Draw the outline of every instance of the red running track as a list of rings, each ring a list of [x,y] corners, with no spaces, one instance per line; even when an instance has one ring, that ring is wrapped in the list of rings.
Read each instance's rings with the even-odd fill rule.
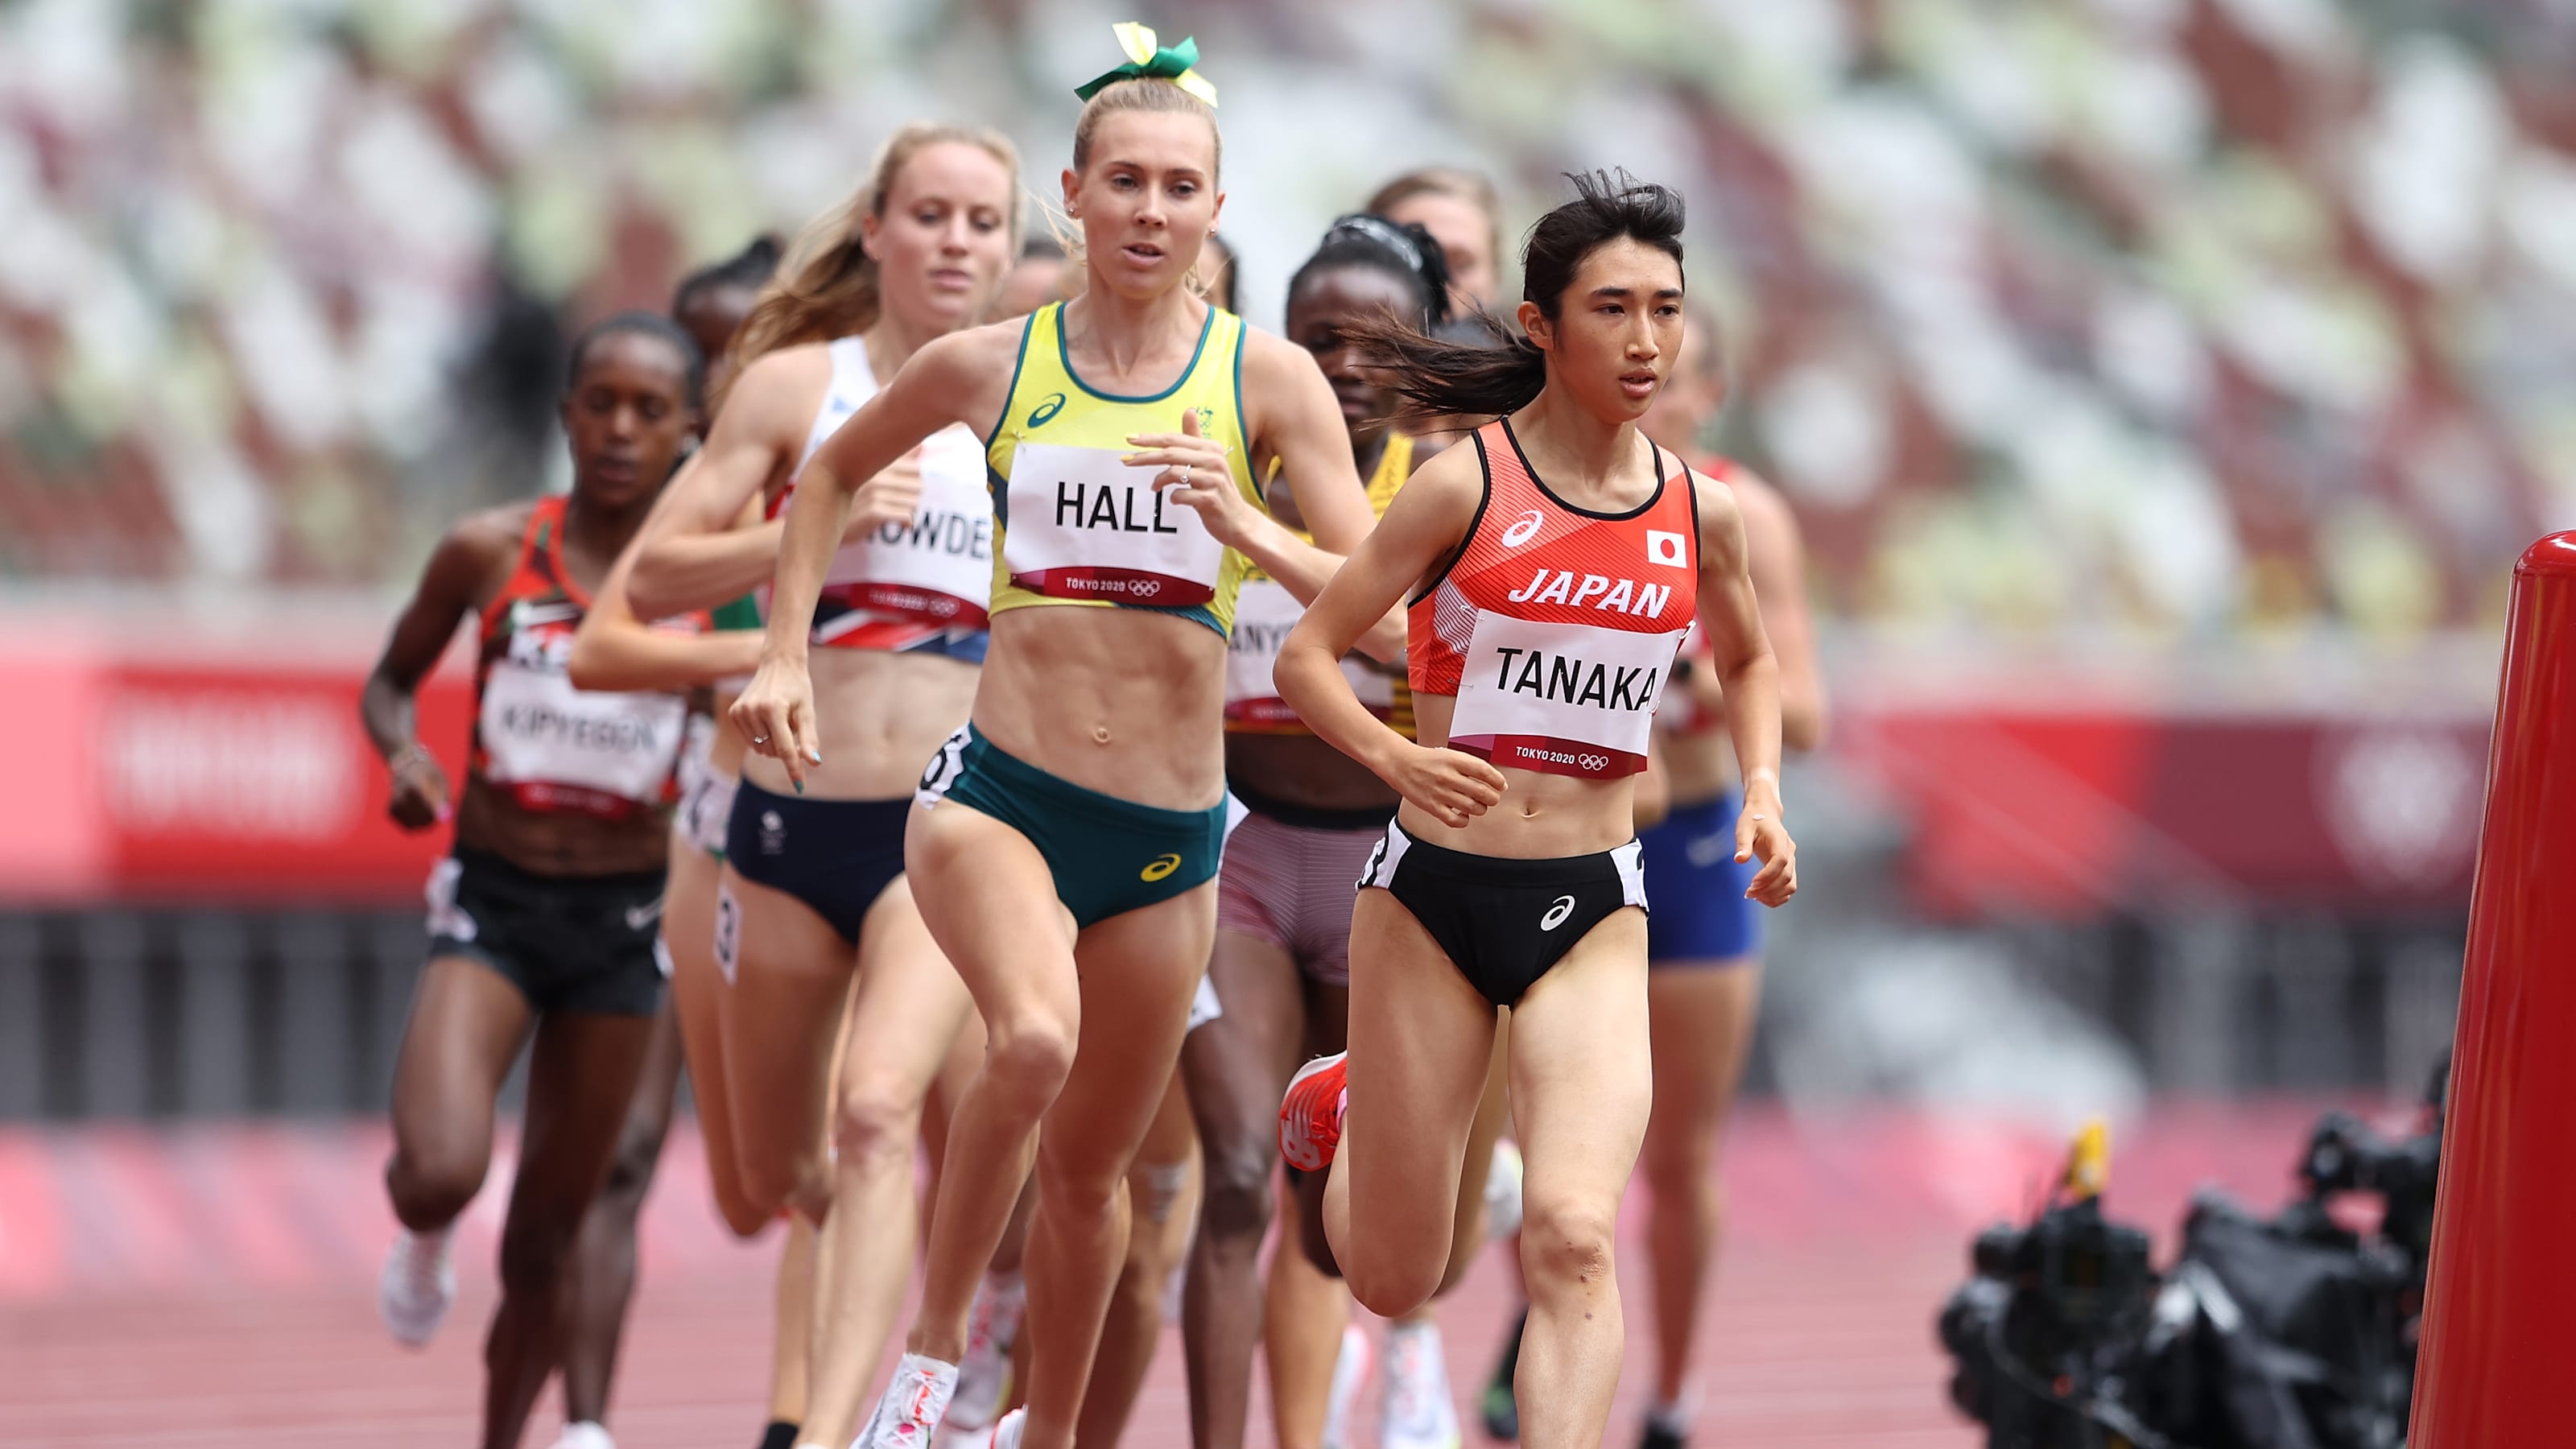
[[[0,1130],[0,1445],[213,1449],[362,1443],[376,1449],[471,1443],[503,1172],[497,1169],[460,1235],[461,1303],[440,1341],[420,1354],[391,1345],[374,1316],[373,1277],[393,1225],[376,1182],[385,1133],[374,1125]],[[1701,1443],[1791,1449],[1969,1449],[1978,1439],[1948,1408],[1931,1316],[1963,1272],[1968,1232],[1995,1216],[2017,1214],[2062,1147],[2047,1134],[1998,1124],[1883,1111],[1817,1123],[1771,1108],[1748,1112],[1729,1142],[1732,1236],[1701,1352]],[[756,1437],[767,1383],[770,1278],[776,1243],[731,1243],[710,1208],[697,1138],[675,1130],[644,1225],[643,1274],[610,1422],[622,1449],[738,1449]],[[2264,1208],[2278,1202],[2317,1104],[2164,1105],[2118,1136],[2110,1204],[2116,1214],[2168,1236],[2191,1189],[2218,1182]],[[1469,1412],[1506,1315],[1506,1275],[1490,1253],[1442,1312],[1461,1409]],[[1630,1443],[1652,1366],[1639,1202],[1632,1200],[1621,1247],[1630,1351],[1610,1443]],[[1168,1336],[1126,1442],[1147,1449],[1188,1442],[1177,1338]],[[528,1442],[549,1444],[556,1424],[549,1401]],[[1358,1444],[1374,1445],[1364,1411]]]

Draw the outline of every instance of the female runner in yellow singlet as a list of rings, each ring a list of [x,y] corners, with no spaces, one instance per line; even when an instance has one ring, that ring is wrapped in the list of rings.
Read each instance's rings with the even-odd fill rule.
[[[754,748],[783,762],[792,779],[830,767],[808,675],[807,626],[832,548],[858,487],[937,429],[963,423],[985,433],[997,531],[991,645],[970,717],[922,771],[904,859],[925,924],[972,990],[990,1036],[985,1067],[952,1118],[921,1306],[908,1351],[860,1442],[872,1449],[915,1449],[938,1426],[954,1387],[972,1296],[1035,1154],[1039,1201],[1027,1255],[1031,1370],[1026,1409],[1003,1419],[998,1445],[1068,1445],[1128,1229],[1125,1174],[1164,1095],[1210,944],[1224,818],[1222,712],[1227,637],[1247,560],[1309,599],[1339,563],[1260,513],[1254,480],[1276,466],[1298,477],[1306,520],[1322,549],[1349,549],[1371,521],[1331,391],[1305,351],[1205,304],[1186,283],[1221,206],[1218,133],[1190,43],[1161,50],[1140,27],[1119,27],[1138,59],[1085,89],[1063,201],[1082,231],[1085,284],[1076,300],[929,343],[822,448],[801,476],[780,557],[764,663],[734,712]],[[1392,617],[1371,635],[1379,653],[1401,647]]]

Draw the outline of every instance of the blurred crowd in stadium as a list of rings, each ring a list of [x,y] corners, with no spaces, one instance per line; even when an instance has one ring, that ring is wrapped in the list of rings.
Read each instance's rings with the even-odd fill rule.
[[[2377,639],[2496,621],[2506,564],[2533,533],[2576,512],[2576,7],[2561,0],[1827,0],[1219,2],[1147,17],[1226,56],[1227,236],[1242,252],[1245,311],[1275,324],[1279,284],[1324,223],[1402,165],[1439,160],[1489,169],[1522,219],[1565,167],[1614,164],[1682,188],[1693,205],[1693,283],[1724,321],[1738,396],[1722,442],[1790,489],[1816,550],[1819,605],[1836,620],[2026,633],[2101,626],[2176,638],[2341,626]],[[1009,0],[21,0],[0,17],[0,587],[78,580],[383,584],[407,575],[441,523],[471,503],[522,493],[562,456],[546,442],[565,329],[615,306],[658,302],[679,270],[796,223],[843,193],[885,132],[914,114],[986,119],[1019,137],[1044,193],[1104,9]]]

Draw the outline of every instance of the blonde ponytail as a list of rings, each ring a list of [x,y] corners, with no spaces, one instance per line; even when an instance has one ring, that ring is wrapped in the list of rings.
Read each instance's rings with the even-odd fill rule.
[[[880,150],[863,187],[804,227],[790,245],[772,280],[763,288],[727,352],[731,365],[726,390],[748,362],[779,349],[857,334],[876,324],[882,308],[881,280],[876,262],[865,253],[861,226],[864,217],[881,216],[904,166],[925,148],[946,142],[980,146],[1002,163],[1010,175],[1009,235],[1017,236],[1021,220],[1018,156],[1008,138],[983,128],[914,121],[897,130]],[[724,397],[720,392],[711,411],[721,407]]]

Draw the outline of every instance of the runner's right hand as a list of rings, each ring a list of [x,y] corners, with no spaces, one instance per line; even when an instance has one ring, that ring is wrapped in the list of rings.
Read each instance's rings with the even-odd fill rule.
[[[1501,801],[1507,784],[1500,770],[1481,758],[1452,749],[1411,745],[1396,761],[1386,780],[1405,798],[1451,828],[1460,828]]]
[[[910,524],[921,501],[923,448],[916,446],[862,485],[854,494],[854,506],[842,536],[844,543],[863,541],[885,524]]]
[[[730,709],[731,720],[753,750],[781,761],[800,795],[808,768],[821,764],[810,675],[804,661],[765,656],[751,681]]]

